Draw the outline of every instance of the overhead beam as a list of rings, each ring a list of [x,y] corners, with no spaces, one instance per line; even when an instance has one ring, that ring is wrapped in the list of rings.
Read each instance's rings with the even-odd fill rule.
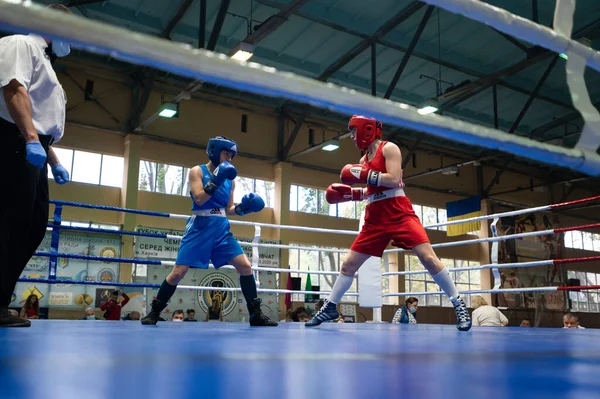
[[[221,2],[217,14],[213,28],[207,46],[207,50],[214,51],[222,28],[231,2],[231,0],[221,0]]]
[[[295,125],[285,146],[282,151],[279,155],[279,159],[283,161],[287,160],[287,156],[297,137],[306,117],[309,114],[307,109],[297,120]]]
[[[377,43],[372,41],[371,46],[371,92],[372,96],[377,96],[377,71],[376,62],[377,56],[376,49]]]
[[[321,81],[325,81],[364,51],[368,48],[373,41],[376,41],[386,35],[397,26],[422,8],[425,4],[418,1],[415,1],[394,16],[383,25],[374,33],[372,37],[368,37],[354,47],[343,55],[336,61],[326,68],[324,72],[319,75],[316,79]]]
[[[495,84],[502,78],[516,73],[549,58],[554,54],[552,51],[539,47],[534,47],[530,49],[529,56],[525,59],[502,70],[489,75],[458,90],[438,97],[438,100],[445,101],[439,108],[440,112],[448,109],[478,94],[482,91]],[[576,32],[572,36],[573,40],[577,40],[585,36],[592,34],[597,34],[600,30],[600,19],[589,24]]]
[[[154,81],[157,75],[158,71],[155,69],[144,68],[145,75],[141,84],[142,92],[138,97],[133,99],[133,105],[128,122],[128,129],[130,132],[135,131],[140,131],[145,125],[140,123],[141,116],[146,108],[153,86]],[[194,0],[185,0],[168,23],[166,28],[160,33],[159,37],[164,38],[168,38],[171,34],[173,30],[183,17],[189,8],[193,1]],[[139,89],[133,94],[138,93],[139,95]]]
[[[532,21],[536,23],[539,23],[538,4],[538,0],[532,0]]]
[[[199,26],[198,39],[198,48],[204,48],[205,46],[206,19],[207,13],[207,0],[200,0]]]
[[[527,54],[529,53],[530,48],[525,45],[518,40],[511,36],[503,32],[493,29],[493,30],[516,47],[521,50]]]
[[[395,88],[408,62],[411,57],[416,46],[432,14],[435,8],[434,6],[428,6],[422,19],[412,39],[408,49],[405,53],[388,87],[384,96],[385,99],[389,99]]]
[[[537,94],[542,88],[550,73],[551,73],[559,58],[559,56],[555,56],[548,66],[546,70],[538,82],[532,93],[528,99],[526,103],[515,120],[508,133],[514,133],[528,110],[535,99]]]
[[[290,3],[285,5],[278,13],[273,15],[261,24],[248,36],[243,41],[246,43],[255,45],[267,37],[276,30],[288,20],[289,16],[293,14],[299,8],[310,0],[295,0]]]
[[[67,7],[73,7],[87,5],[91,4],[100,3],[105,1],[107,0],[73,0],[75,1],[70,1],[64,5]]]
[[[160,37],[164,38],[168,38],[171,34],[173,30],[183,17],[193,2],[195,0],[184,0],[184,1],[177,11],[175,15],[172,17],[164,31],[161,33]]]
[[[315,23],[322,25],[343,33],[362,39],[370,39],[369,35],[360,32],[354,31],[344,26],[328,20],[300,11],[295,11],[294,15]],[[444,60],[440,60],[436,57],[416,51],[414,51],[413,56],[471,76],[482,78],[486,76],[484,73],[478,72],[465,67],[454,64]],[[407,48],[389,40],[382,38],[375,40],[378,44],[402,52],[406,52]],[[552,104],[569,109],[573,109],[569,103],[557,99],[542,95],[538,95],[538,98]],[[516,85],[512,85],[508,83],[499,81],[498,85],[526,95],[530,95],[531,91],[522,88]],[[283,5],[272,0],[253,0],[259,3],[274,8],[283,9]]]

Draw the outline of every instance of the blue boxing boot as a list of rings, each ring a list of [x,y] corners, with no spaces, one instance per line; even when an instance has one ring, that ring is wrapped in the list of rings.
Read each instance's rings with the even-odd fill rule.
[[[329,321],[336,320],[339,318],[339,314],[337,310],[336,304],[327,300],[326,300],[322,307],[312,319],[305,324],[305,326],[310,327],[317,326],[324,322]]]
[[[454,307],[457,318],[457,327],[459,331],[469,331],[472,325],[472,322],[468,311],[466,305],[460,296],[455,297],[457,298],[450,298],[451,301]]]

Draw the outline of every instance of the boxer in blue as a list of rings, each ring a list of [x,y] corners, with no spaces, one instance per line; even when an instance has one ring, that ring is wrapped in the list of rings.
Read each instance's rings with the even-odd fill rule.
[[[199,268],[207,268],[210,260],[216,269],[227,264],[233,265],[240,275],[240,284],[250,316],[249,321],[251,326],[275,326],[279,325],[261,312],[261,301],[258,297],[257,290],[250,263],[239,244],[230,231],[230,225],[226,215],[236,214],[241,216],[264,209],[264,201],[258,194],[252,193],[245,195],[237,206],[233,201],[235,185],[234,180],[238,174],[231,162],[239,150],[234,141],[223,136],[219,136],[208,140],[207,153],[210,161],[204,165],[196,166],[190,170],[189,177],[193,216],[188,219],[185,232],[180,245],[175,267],[163,282],[147,316],[140,321],[145,325],[155,325],[176,289],[177,285],[183,278],[190,267]]]

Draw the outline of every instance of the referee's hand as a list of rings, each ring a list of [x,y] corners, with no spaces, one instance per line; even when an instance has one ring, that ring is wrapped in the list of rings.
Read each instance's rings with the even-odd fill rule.
[[[43,168],[47,156],[45,151],[40,142],[36,141],[32,142],[26,142],[26,158],[28,162],[35,166],[39,168]]]

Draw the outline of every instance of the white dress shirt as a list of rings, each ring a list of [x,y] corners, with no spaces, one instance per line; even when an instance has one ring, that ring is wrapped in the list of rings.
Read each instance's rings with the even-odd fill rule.
[[[508,320],[504,314],[500,310],[495,307],[486,305],[487,306],[481,306],[474,310],[472,316],[472,326],[505,326],[508,324]]]
[[[7,109],[3,94],[3,89],[11,80],[15,79],[26,88],[31,101],[33,123],[39,135],[52,135],[55,142],[59,141],[64,133],[66,106],[66,96],[48,57],[45,52],[47,45],[43,37],[32,35],[11,35],[0,39],[0,117],[10,122],[14,123]]]

